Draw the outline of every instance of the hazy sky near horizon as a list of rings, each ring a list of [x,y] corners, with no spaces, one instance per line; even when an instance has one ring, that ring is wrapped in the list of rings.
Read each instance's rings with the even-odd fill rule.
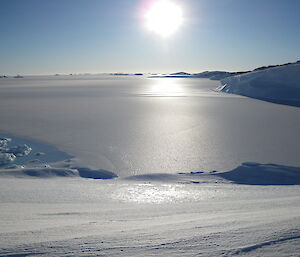
[[[206,70],[226,70],[230,71],[251,69],[263,65],[284,63],[300,59],[300,0],[174,0],[183,10],[184,22],[178,31],[173,35],[167,38],[163,38],[146,29],[143,20],[143,13],[146,3],[153,0],[0,0],[0,29],[1,33],[0,42],[0,74],[36,74],[102,72],[162,72],[181,71],[198,72]]]

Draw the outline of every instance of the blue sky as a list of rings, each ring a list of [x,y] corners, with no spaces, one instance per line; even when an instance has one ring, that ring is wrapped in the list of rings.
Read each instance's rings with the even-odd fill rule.
[[[0,0],[0,29],[1,33],[0,42],[0,74],[36,74],[100,72],[162,72],[181,71],[198,72],[206,70],[245,70],[254,68],[262,65],[283,63],[300,59],[300,0],[174,0],[183,8],[185,21],[179,31],[168,39],[164,39],[146,30],[140,16],[143,1],[147,0]]]

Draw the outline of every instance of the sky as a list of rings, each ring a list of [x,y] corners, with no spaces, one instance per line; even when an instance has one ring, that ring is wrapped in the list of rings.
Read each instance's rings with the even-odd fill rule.
[[[0,74],[36,74],[126,72],[174,72],[178,71],[199,72],[206,70],[218,70],[235,71],[248,70],[263,65],[278,64],[300,60],[300,0],[171,0],[181,7],[184,21],[176,33],[166,38],[159,36],[146,28],[144,20],[144,13],[154,0],[0,0]]]

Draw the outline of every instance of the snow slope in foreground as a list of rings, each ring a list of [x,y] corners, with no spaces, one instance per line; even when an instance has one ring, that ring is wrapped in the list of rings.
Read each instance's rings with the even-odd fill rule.
[[[249,163],[245,163],[233,171],[226,173],[212,173],[208,174],[197,172],[182,174],[150,174],[128,179],[102,180],[81,179],[77,177],[66,179],[58,177],[50,179],[0,177],[0,228],[0,256],[130,256],[134,257],[147,256],[249,256],[274,256],[278,257],[297,256],[300,250],[300,185],[272,185],[264,186],[237,184],[238,183],[266,184],[261,173],[266,173],[282,179],[294,177],[299,168]],[[255,181],[245,181],[254,169],[257,169]],[[227,179],[237,183],[227,183]],[[226,180],[220,176],[227,176]]]
[[[300,102],[300,64],[291,64],[293,65],[288,65],[257,71],[252,72],[244,74],[226,78],[221,80],[222,86],[218,87],[217,90],[218,91],[229,93],[242,95],[255,98],[266,100],[274,101],[278,101],[284,103],[296,104]]]

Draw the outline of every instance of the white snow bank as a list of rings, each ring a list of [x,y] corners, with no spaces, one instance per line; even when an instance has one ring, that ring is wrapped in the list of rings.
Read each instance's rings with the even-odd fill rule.
[[[221,80],[222,86],[218,87],[217,90],[218,91],[229,93],[242,95],[265,100],[272,100],[285,102],[287,103],[300,102],[300,64],[290,64],[292,65],[287,65],[263,70],[259,71],[255,71],[240,75],[229,77]]]
[[[48,167],[44,168],[38,167],[40,168],[27,168],[9,169],[11,170],[4,169],[0,170],[0,176],[7,177],[33,177],[40,178],[63,177],[78,177],[96,179],[109,179],[117,177],[115,174],[109,171],[103,170],[92,170],[88,168],[64,168]]]
[[[118,176],[112,172],[105,170],[100,169],[98,170],[94,170],[87,168],[77,168],[78,172],[79,172],[79,176],[83,177],[84,178],[101,179],[110,179],[115,178]]]
[[[60,177],[73,177],[78,176],[78,171],[72,169],[60,168],[26,168],[22,169],[1,170],[0,171],[0,176],[9,177],[34,177],[41,178]]]
[[[233,170],[226,172],[218,172],[214,171],[210,172],[195,172],[172,174],[164,174],[160,173],[154,174],[149,174],[127,177],[127,180],[150,182],[177,183],[191,184],[212,183],[227,183],[232,182],[237,184],[258,185],[300,185],[300,167],[293,167],[275,164],[244,163]],[[33,167],[31,168],[25,167],[10,169],[11,170],[5,169],[0,170],[0,176],[7,177],[34,177],[39,178],[62,177],[78,177],[94,179],[110,179],[115,178],[118,176],[112,172],[105,170],[95,170],[87,168],[80,168],[72,167],[68,168],[54,167],[48,167]]]
[[[222,173],[217,173],[216,175],[231,181],[238,184],[259,185],[300,185],[300,167],[293,167],[281,165],[273,164],[246,163],[245,163],[231,171]]]
[[[294,167],[275,164],[262,164],[250,162],[247,162],[230,171],[224,172],[213,171],[209,172],[193,172],[173,174],[147,174],[127,177],[126,179],[135,181],[152,182],[175,183],[192,184],[215,183],[229,183],[253,185],[300,185],[300,167]]]

